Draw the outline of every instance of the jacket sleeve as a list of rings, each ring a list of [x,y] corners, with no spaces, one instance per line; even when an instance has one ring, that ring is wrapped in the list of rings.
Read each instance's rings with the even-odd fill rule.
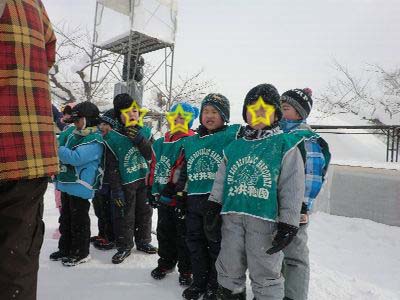
[[[101,158],[103,151],[103,145],[99,143],[92,143],[80,146],[72,150],[67,148],[64,146],[60,146],[58,151],[59,159],[64,163],[69,164],[73,166],[80,166],[86,164],[91,161]]]
[[[113,152],[107,147],[106,146],[106,150],[105,171],[105,177],[107,178],[108,182],[110,185],[110,190],[115,191],[121,188],[122,184],[119,169],[118,161],[115,156]]]
[[[48,68],[49,69],[52,67],[55,62],[56,54],[56,37],[54,32],[50,21],[44,6],[40,1],[41,6],[41,10],[43,23],[43,31],[44,35],[46,52]]]
[[[187,162],[185,158],[184,152],[183,148],[181,151],[180,158],[181,160],[179,164],[180,165],[178,173],[176,170],[173,176],[174,178],[172,179],[175,184],[175,191],[178,192],[182,192],[186,190],[186,184],[188,179],[187,170]]]
[[[280,175],[278,179],[278,196],[279,212],[278,221],[295,226],[299,226],[300,218],[300,212],[304,197],[305,186],[304,163],[299,149],[296,147],[287,152],[283,160]]]
[[[221,204],[223,203],[223,198],[224,186],[226,171],[226,163],[224,159],[220,165],[216,174],[216,178],[215,178],[211,192],[209,199],[209,201],[213,201],[218,203]]]
[[[156,162],[156,158],[153,148],[152,150],[151,159],[149,169],[149,173],[147,177],[147,180],[146,185],[151,187],[152,186],[154,182],[154,178]]]
[[[136,146],[141,154],[145,159],[146,161],[150,161],[151,160],[153,151],[152,152],[152,147],[151,147],[154,141],[154,139],[152,135],[148,141],[146,138],[143,138],[142,142],[141,142],[137,145]]]

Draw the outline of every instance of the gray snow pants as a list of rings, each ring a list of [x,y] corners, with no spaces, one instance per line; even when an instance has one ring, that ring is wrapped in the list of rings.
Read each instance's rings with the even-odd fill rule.
[[[283,249],[284,257],[283,266],[282,270],[285,280],[285,297],[295,300],[306,300],[308,296],[309,280],[310,275],[309,258],[309,251],[307,244],[308,237],[307,232],[308,224],[300,226],[298,233],[293,240],[287,247]]]
[[[266,250],[272,246],[273,235],[276,229],[275,223],[245,215],[237,214],[224,214],[222,217],[222,236],[221,249],[216,264],[219,284],[237,294],[246,288],[246,271],[248,268],[252,288],[255,299],[260,300],[282,300],[284,296],[284,279],[281,273],[283,254],[281,251],[272,255],[266,254]]]

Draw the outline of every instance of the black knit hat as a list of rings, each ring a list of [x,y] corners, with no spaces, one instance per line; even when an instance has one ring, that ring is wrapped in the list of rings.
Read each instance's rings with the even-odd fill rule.
[[[312,92],[310,88],[307,88],[303,89],[295,89],[284,92],[281,97],[281,102],[283,103],[285,102],[291,105],[295,109],[302,119],[306,119],[310,113],[312,108],[313,102],[312,97],[311,99],[312,93]]]
[[[206,105],[210,105],[216,108],[219,112],[221,117],[225,123],[229,123],[230,113],[230,105],[229,101],[226,97],[221,94],[217,93],[210,93],[202,100],[200,112],[200,122],[201,124],[203,110]]]
[[[79,103],[72,108],[71,116],[71,120],[73,121],[77,120],[82,117],[85,117],[86,121],[86,127],[90,127],[98,125],[100,121],[99,116],[100,113],[98,107],[94,104],[88,101],[87,101]]]
[[[121,109],[125,109],[130,107],[132,104],[134,100],[133,99],[130,95],[126,93],[124,93],[116,95],[113,101],[113,104],[115,116],[120,122],[121,120]]]
[[[100,118],[102,123],[103,122],[108,124],[113,128],[115,128],[117,125],[117,121],[115,117],[114,109],[108,109]]]
[[[282,112],[280,106],[280,96],[278,90],[273,85],[269,84],[260,84],[250,90],[246,95],[243,107],[242,115],[245,122],[247,123],[247,118],[246,114],[247,110],[247,106],[257,101],[261,96],[265,103],[270,104],[274,106],[276,115],[279,121],[282,117]]]

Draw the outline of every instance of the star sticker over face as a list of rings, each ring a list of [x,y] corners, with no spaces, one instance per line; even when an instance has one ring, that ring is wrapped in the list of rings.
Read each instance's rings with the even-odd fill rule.
[[[143,121],[144,117],[148,112],[149,110],[145,108],[140,108],[136,101],[133,101],[132,105],[129,107],[125,109],[120,109],[121,113],[125,119],[126,121],[125,127],[133,126],[137,125],[142,126],[144,125]],[[129,112],[134,111],[132,110],[136,110],[139,112],[139,116],[138,120],[130,120]]]
[[[270,118],[272,114],[274,114],[275,110],[274,106],[269,104],[266,104],[261,96],[257,100],[254,104],[246,106],[248,110],[251,115],[251,126],[255,126],[259,124],[263,124],[267,126],[271,126],[271,122]]]
[[[187,112],[185,112],[181,104],[178,104],[175,110],[176,111],[169,112],[166,114],[166,118],[170,126],[170,130],[171,134],[174,134],[178,132],[182,132],[186,134],[188,133],[189,129],[189,123],[192,119],[193,113]],[[179,116],[184,119],[183,124],[176,121]]]

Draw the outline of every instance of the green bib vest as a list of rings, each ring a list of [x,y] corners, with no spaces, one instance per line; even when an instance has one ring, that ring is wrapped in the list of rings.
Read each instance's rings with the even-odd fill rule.
[[[66,130],[61,132],[58,139],[59,146],[64,146],[67,148],[72,150],[82,145],[96,142],[103,144],[103,138],[100,132],[96,131],[86,136],[82,136],[77,134],[74,134],[75,126],[69,126]],[[103,173],[102,167],[99,167],[96,173],[95,183],[91,186],[86,182],[80,180],[75,167],[69,164],[65,164],[60,161],[60,172],[56,177],[59,182],[69,183],[73,183],[75,182],[81,184],[90,189],[97,189],[100,185]]]
[[[165,142],[164,136],[155,142],[152,147],[156,158],[156,162],[154,174],[154,179],[152,187],[152,195],[160,194],[168,182],[170,177],[172,168],[179,157],[180,151],[184,138],[178,140],[173,142]]]
[[[211,192],[212,186],[219,166],[223,160],[223,149],[236,138],[241,125],[236,124],[227,127],[225,130],[212,134],[201,137],[197,134],[191,137],[185,138],[183,147],[185,152],[185,157],[187,164],[188,184],[187,189],[188,195],[206,194]]]
[[[278,215],[278,180],[281,170],[282,161],[286,153],[291,149],[301,143],[302,138],[289,134],[279,133],[262,139],[254,140],[239,139],[233,142],[223,151],[226,159],[226,174],[224,184],[223,204],[222,213],[238,213],[250,215],[267,220],[275,221]]]
[[[118,161],[120,176],[121,176],[122,184],[128,184],[136,181],[145,178],[148,171],[148,164],[144,157],[143,157],[138,149],[127,136],[121,134],[116,131],[112,130],[103,138],[106,144],[113,153]],[[151,129],[145,126],[141,128],[139,132],[147,139],[150,139],[151,135]]]

